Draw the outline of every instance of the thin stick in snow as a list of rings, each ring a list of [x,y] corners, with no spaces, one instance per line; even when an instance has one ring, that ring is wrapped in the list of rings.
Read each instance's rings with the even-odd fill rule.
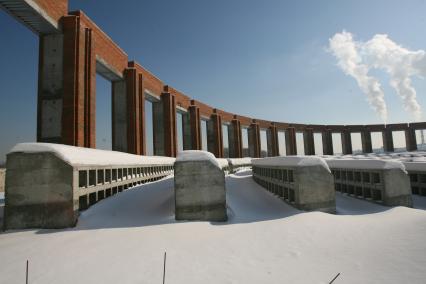
[[[339,272],[331,281],[331,282],[328,283],[331,284],[336,280],[334,279],[337,279],[340,274]]]
[[[165,278],[166,264],[166,251],[164,254],[163,272],[163,284],[165,284]]]
[[[28,284],[28,261],[27,259],[26,266],[26,284]]]

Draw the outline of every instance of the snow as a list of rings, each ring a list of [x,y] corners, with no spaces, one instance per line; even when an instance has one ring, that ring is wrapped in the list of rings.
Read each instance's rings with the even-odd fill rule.
[[[69,164],[75,166],[92,166],[90,165],[102,166],[138,165],[169,165],[173,164],[175,160],[174,158],[154,156],[144,156],[136,155],[120,152],[86,148],[58,144],[44,143],[19,143],[8,153],[19,152],[29,153],[48,152],[52,153]]]
[[[237,166],[251,164],[252,162],[252,158],[228,158],[229,163],[234,166]]]
[[[337,159],[331,158],[327,158],[326,161],[330,168],[335,168],[358,169],[376,170],[389,169],[400,169],[405,172],[405,167],[403,163],[399,161],[395,160],[390,160],[368,159],[369,158],[359,159],[343,158]]]
[[[426,241],[426,211],[402,207],[385,207],[336,193],[338,215],[316,212],[301,212],[284,203],[252,181],[250,170],[226,177],[228,211],[230,217],[227,223],[193,222],[176,222],[174,218],[173,177],[140,186],[101,201],[81,214],[77,227],[65,230],[40,230],[12,231],[0,234],[0,283],[25,283],[25,262],[29,260],[29,283],[162,283],[163,251],[167,251],[166,283],[329,283],[337,273],[342,273],[334,283],[423,283],[426,278]],[[417,196],[414,205],[426,207],[426,197]]]
[[[212,153],[206,151],[198,150],[185,150],[187,151],[182,151],[178,153],[176,161],[178,162],[187,161],[209,161],[214,165],[221,169],[224,165],[223,166],[223,161],[219,161]],[[223,160],[227,160],[225,159],[220,159]]]
[[[252,159],[252,164],[262,166],[289,166],[293,167],[302,166],[323,166],[326,170],[330,172],[329,166],[327,164],[324,158],[319,157],[315,156],[280,156],[278,157],[271,157],[259,159]]]

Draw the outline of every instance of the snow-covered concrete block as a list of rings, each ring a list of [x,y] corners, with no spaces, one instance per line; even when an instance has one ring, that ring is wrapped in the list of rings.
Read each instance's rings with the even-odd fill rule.
[[[44,228],[59,228],[70,227],[76,224],[79,210],[83,210],[103,199],[129,188],[145,182],[159,179],[172,173],[173,169],[174,158],[160,157],[147,157],[117,152],[83,148],[63,145],[42,143],[25,143],[16,145],[7,156],[7,163],[5,197],[5,212],[4,225],[5,229]]]
[[[388,206],[403,206],[412,207],[412,198],[411,193],[410,180],[403,163],[396,160],[386,160],[366,158],[362,159],[354,159],[342,157],[343,158],[330,158],[326,159],[327,163],[332,170],[335,180],[335,189],[340,192],[348,194],[352,196],[365,199]]]
[[[310,211],[320,211],[332,213],[336,211],[333,177],[329,168],[324,159],[317,157],[308,156],[304,157],[296,156],[289,156],[285,157],[275,157],[252,160],[253,168],[253,178],[257,183],[278,196],[293,206],[301,210]]]
[[[179,153],[178,157],[174,165],[175,215],[176,220],[191,220],[214,221],[227,221],[225,175],[223,169],[223,165],[211,153],[203,151],[184,151]]]

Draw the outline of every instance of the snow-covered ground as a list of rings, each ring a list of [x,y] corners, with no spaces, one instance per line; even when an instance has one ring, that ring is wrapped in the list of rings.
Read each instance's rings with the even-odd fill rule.
[[[230,217],[228,223],[190,222],[174,222],[173,178],[169,178],[129,190],[104,200],[82,213],[76,228],[65,230],[35,230],[0,233],[0,283],[25,283],[25,261],[29,260],[29,277],[31,283],[162,283],[163,255],[167,250],[166,283],[329,283],[337,273],[341,273],[334,283],[426,283],[426,211],[401,207],[389,208],[337,194],[337,215],[315,212],[305,213],[288,206],[253,182],[250,171],[227,176],[227,199]],[[426,209],[426,197],[415,197],[415,206]]]

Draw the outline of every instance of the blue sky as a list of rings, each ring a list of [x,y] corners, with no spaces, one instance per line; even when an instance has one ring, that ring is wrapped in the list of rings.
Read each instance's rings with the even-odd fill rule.
[[[426,49],[426,40],[424,36],[426,1],[246,1],[206,1],[202,0],[164,1],[124,1],[95,1],[70,0],[70,10],[82,9],[127,52],[130,59],[136,60],[168,84],[196,99],[225,110],[248,116],[280,121],[327,124],[358,124],[381,123],[380,119],[369,106],[354,79],[344,74],[336,65],[336,60],[327,48],[329,38],[345,29],[354,34],[357,40],[367,41],[375,34],[384,33],[397,43],[413,50]],[[4,155],[16,142],[35,141],[38,46],[38,37],[1,10],[0,15],[0,125],[0,161],[4,159]],[[110,87],[107,81],[97,80],[98,143],[107,145],[110,141]],[[389,123],[411,121],[412,117],[403,110],[400,99],[388,84],[389,76],[378,70],[373,74],[381,79],[389,112]],[[413,84],[418,94],[418,100],[422,107],[426,105],[426,81],[415,78]]]

